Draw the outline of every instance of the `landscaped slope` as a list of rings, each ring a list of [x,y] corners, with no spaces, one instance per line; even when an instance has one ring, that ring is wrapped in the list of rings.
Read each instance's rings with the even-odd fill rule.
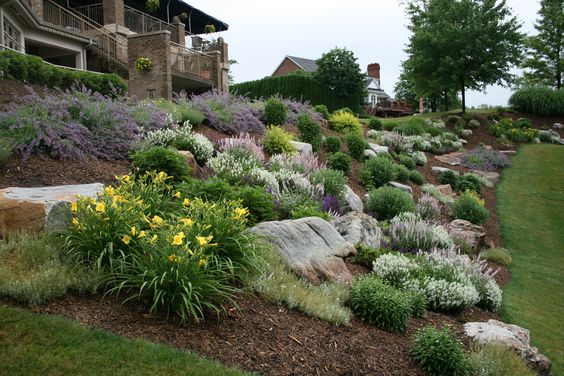
[[[561,269],[564,261],[564,147],[555,145],[525,145],[512,160],[512,167],[504,171],[501,184],[498,189],[498,211],[501,221],[502,234],[505,246],[512,251],[513,262],[510,266],[512,281],[505,290],[502,311],[504,320],[530,329],[533,343],[552,360],[554,375],[564,375],[564,325],[561,320],[564,315],[564,276]]]
[[[168,347],[138,340],[132,341],[102,331],[88,329],[64,319],[36,315],[24,310],[0,306],[0,360],[3,375],[41,375],[45,374],[116,375],[248,375],[247,373],[225,367],[216,362],[212,361]]]

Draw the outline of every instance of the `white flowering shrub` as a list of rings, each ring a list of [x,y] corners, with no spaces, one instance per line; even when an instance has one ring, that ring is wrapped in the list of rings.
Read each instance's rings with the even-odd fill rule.
[[[420,135],[406,136],[394,131],[382,131],[370,130],[367,135],[380,143],[389,147],[392,151],[413,153],[414,151],[429,152],[436,154],[442,154],[456,150],[462,147],[462,143],[457,136],[449,132],[445,132],[437,136],[432,136],[426,133]]]
[[[412,157],[416,164],[421,166],[426,164],[427,162],[427,158],[424,152],[422,151],[416,150],[418,151],[414,151],[408,155],[410,155]]]
[[[172,146],[176,138],[185,131],[176,127],[171,127],[173,128],[161,129],[147,133],[144,138],[144,142],[148,145],[153,146],[160,146],[165,147]]]
[[[451,247],[453,242],[448,233],[443,227],[429,220],[422,219],[419,214],[413,213],[403,213],[395,217],[390,222],[389,235],[392,248],[406,252],[415,252],[420,251],[427,252],[437,247],[444,248]]]
[[[428,253],[419,253],[415,256],[408,257],[402,254],[386,254],[381,256],[373,262],[374,273],[388,283],[399,288],[425,293],[430,310],[460,310],[476,305],[489,310],[495,310],[499,308],[502,298],[501,290],[493,278],[494,274],[484,261],[478,259],[474,261],[465,255],[461,255],[451,247],[447,249],[436,249]]]
[[[232,184],[241,183],[247,178],[251,172],[258,169],[262,169],[261,161],[258,158],[247,155],[243,155],[229,152],[224,152],[209,160],[208,165],[219,178],[223,179]]]
[[[306,177],[312,172],[319,170],[325,167],[325,164],[319,161],[317,155],[310,153],[299,153],[291,155],[283,154],[277,154],[272,156],[268,163],[269,171],[288,170],[301,174]]]
[[[434,118],[432,119],[428,119],[427,118],[426,123],[433,127],[438,129],[442,129],[446,127],[446,125],[444,121],[442,119],[438,118]]]

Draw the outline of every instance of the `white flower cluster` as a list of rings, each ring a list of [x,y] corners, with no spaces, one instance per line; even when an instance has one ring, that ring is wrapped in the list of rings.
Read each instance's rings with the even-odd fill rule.
[[[453,242],[448,233],[442,226],[429,220],[422,219],[419,214],[413,213],[402,213],[390,221],[389,235],[393,248],[405,251],[429,251],[436,247],[445,248],[453,246]]]
[[[436,154],[442,154],[447,152],[456,150],[462,147],[462,142],[454,134],[447,132],[437,136],[432,136],[427,133],[420,135],[406,136],[394,131],[383,131],[369,130],[368,136],[375,139],[380,143],[389,147],[396,152],[404,152],[421,151],[432,152]]]
[[[170,127],[172,128],[162,129],[158,130],[147,133],[144,138],[144,142],[148,145],[153,146],[160,146],[165,147],[173,145],[174,141],[180,136],[186,136],[187,133],[190,132],[190,127],[186,130],[182,128],[176,127]]]
[[[275,171],[284,169],[293,171],[301,174],[306,177],[312,172],[320,169],[324,167],[324,163],[320,162],[315,154],[309,153],[298,153],[289,155],[284,153],[272,156],[268,164],[270,170]]]
[[[258,159],[247,156],[236,155],[228,152],[224,152],[209,160],[208,165],[219,177],[233,184],[241,182],[248,177],[250,172],[261,168],[261,164]]]
[[[442,129],[446,127],[446,125],[444,121],[439,118],[435,118],[431,119],[427,119],[425,120],[426,124],[438,129]]]
[[[424,152],[422,151],[413,151],[413,152],[409,154],[413,159],[417,165],[425,165],[427,162],[427,158]]]
[[[500,307],[502,296],[501,291],[490,272],[484,270],[483,263],[479,260],[472,260],[467,256],[458,254],[453,247],[448,249],[436,250],[426,254],[420,253],[416,256],[411,258],[401,254],[386,254],[381,256],[373,262],[374,273],[387,282],[399,288],[423,292],[427,298],[429,307],[436,310],[455,310],[467,308],[476,304],[487,309],[495,310]]]

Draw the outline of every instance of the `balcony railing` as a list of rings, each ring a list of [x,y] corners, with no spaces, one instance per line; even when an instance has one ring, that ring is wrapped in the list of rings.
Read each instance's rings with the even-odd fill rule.
[[[110,32],[100,25],[80,13],[73,12],[49,0],[44,0],[44,21],[73,32],[79,33],[93,39],[97,48],[107,55],[108,58],[116,60],[127,65],[127,41]]]
[[[95,4],[89,5],[73,8],[72,9],[77,12],[96,23],[102,25],[104,24],[103,15],[103,7],[102,3]]]
[[[175,43],[171,43],[171,62],[172,68],[182,73],[190,73],[206,79],[213,79],[212,74],[215,60],[214,57],[206,53],[185,47]]]
[[[176,31],[176,26],[173,25],[128,6],[124,6],[124,22],[126,27],[137,33],[144,33],[165,30],[171,31],[171,40],[178,43],[178,35]]]

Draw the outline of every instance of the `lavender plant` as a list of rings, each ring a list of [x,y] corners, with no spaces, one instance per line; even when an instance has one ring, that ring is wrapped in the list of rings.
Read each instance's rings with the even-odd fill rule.
[[[235,152],[245,154],[249,154],[257,158],[261,161],[265,161],[265,156],[255,137],[250,136],[248,133],[241,133],[237,135],[230,138],[226,138],[219,141],[219,150],[222,152],[230,151],[228,152]]]
[[[286,123],[296,125],[298,121],[298,116],[306,114],[310,119],[319,124],[322,124],[324,121],[323,116],[318,112],[307,102],[302,102],[291,99],[281,99],[287,109],[287,116]]]
[[[479,146],[478,147],[463,154],[461,160],[462,160],[461,165],[473,169],[492,171],[494,171],[499,168],[503,168],[510,165],[510,162],[507,156],[499,151]]]
[[[434,197],[426,193],[424,193],[419,200],[416,206],[416,211],[423,219],[434,220],[438,219],[440,217],[441,211],[440,205],[438,200]]]

